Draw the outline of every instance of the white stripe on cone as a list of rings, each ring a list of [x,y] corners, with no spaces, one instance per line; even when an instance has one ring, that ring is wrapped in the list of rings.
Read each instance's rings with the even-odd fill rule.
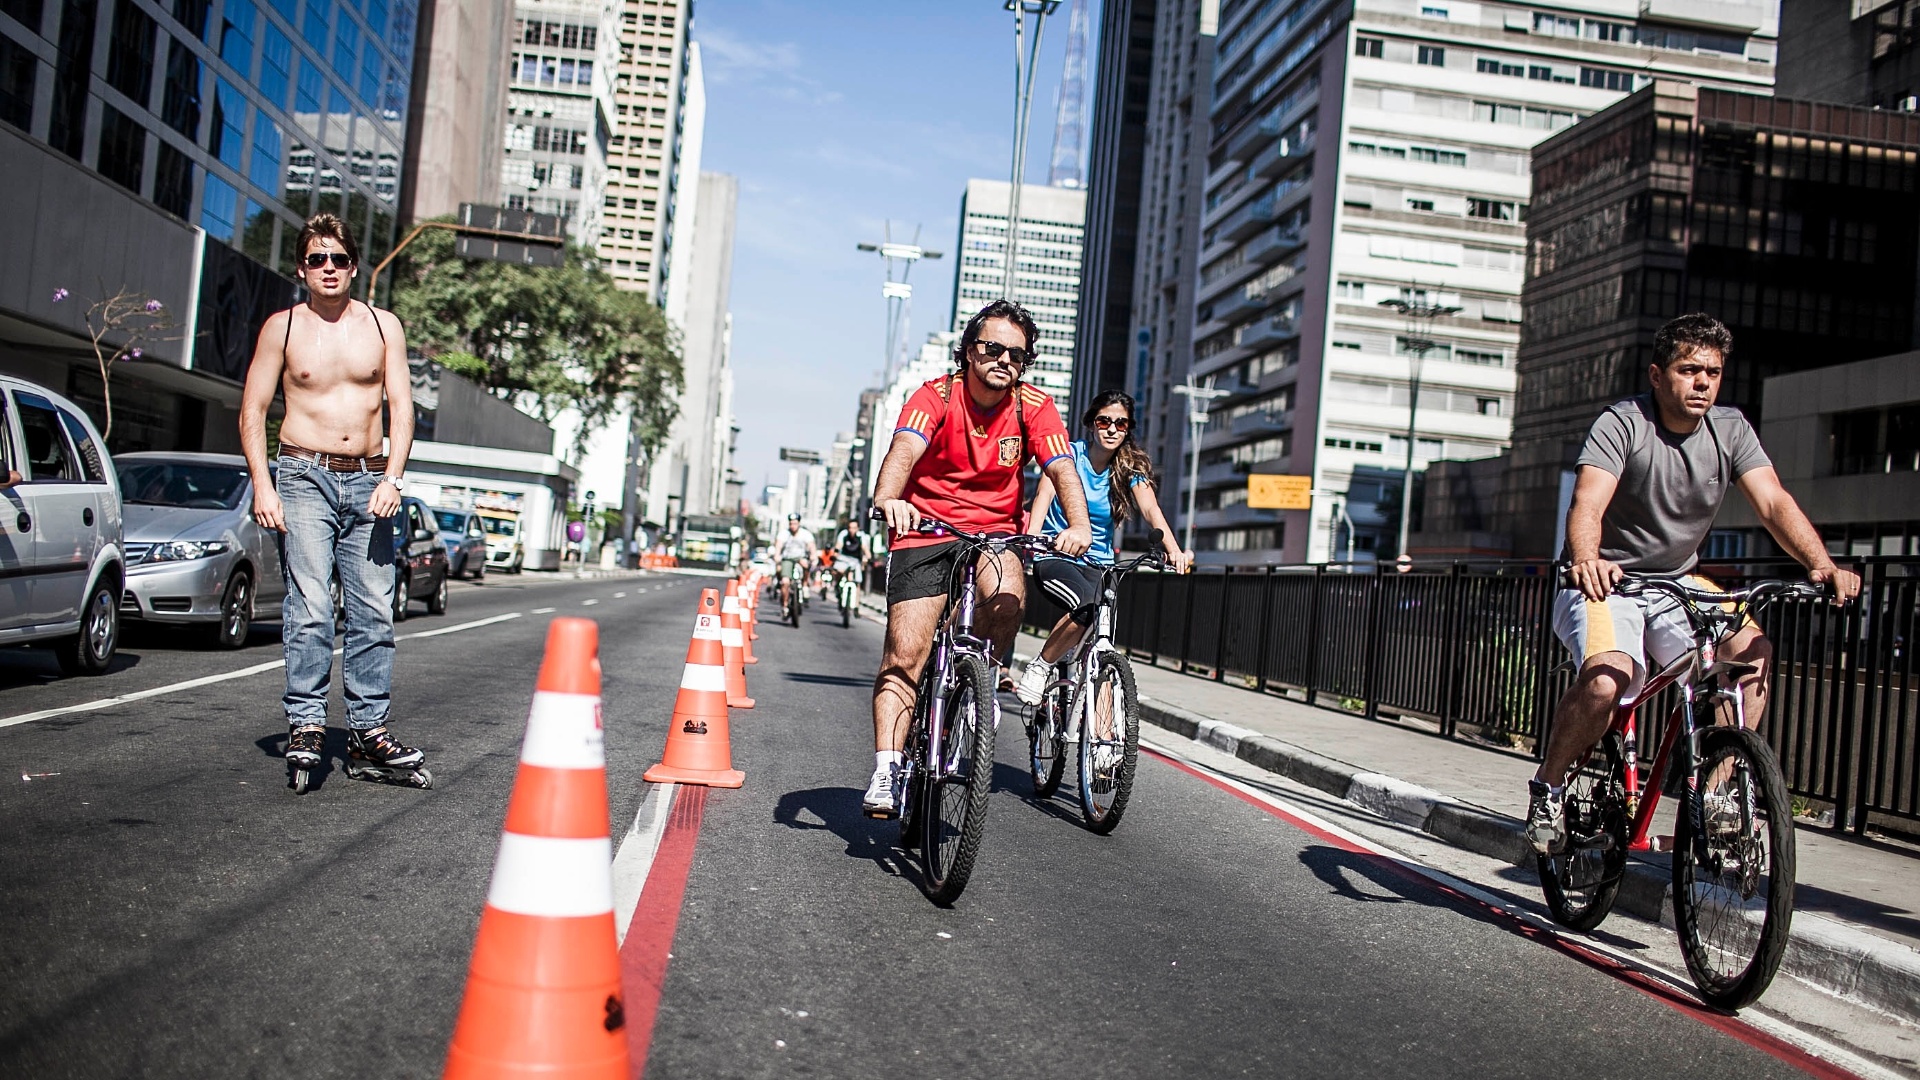
[[[558,769],[601,769],[605,764],[603,732],[599,697],[590,695],[535,691],[520,759],[525,764]]]
[[[680,688],[684,690],[725,692],[725,670],[723,666],[688,663],[685,667]]]
[[[503,832],[487,900],[489,906],[512,913],[548,917],[584,917],[613,912],[611,839],[607,838],[553,838]]]
[[[739,603],[737,596],[729,594],[723,597],[722,604],[722,612],[732,612],[737,614],[742,610]]]
[[[723,648],[742,648],[744,644],[743,631],[737,627],[727,627],[722,630]]]

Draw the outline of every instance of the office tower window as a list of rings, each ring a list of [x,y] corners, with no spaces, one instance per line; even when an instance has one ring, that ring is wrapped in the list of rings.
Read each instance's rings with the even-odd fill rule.
[[[192,140],[198,141],[201,112],[201,62],[191,49],[178,40],[170,43],[163,99],[162,119],[170,127]]]
[[[38,67],[38,61],[34,54],[7,38],[0,36],[0,120],[26,131],[30,129],[33,107],[33,96]]]
[[[1420,65],[1434,66],[1445,66],[1445,49],[1440,46],[1418,46],[1417,61]]]
[[[66,0],[62,3],[53,89],[53,106],[48,141],[54,148],[78,160],[83,154],[91,58],[96,26],[97,0]]]
[[[111,106],[103,103],[97,166],[102,175],[139,195],[142,190],[146,132],[140,125]]]
[[[1632,92],[1635,76],[1630,72],[1583,67],[1580,76],[1580,85],[1614,91]]]
[[[174,0],[172,7],[175,19],[197,38],[205,39],[208,31],[211,0]]]
[[[1373,58],[1383,58],[1384,43],[1382,39],[1361,37],[1356,39],[1356,55]]]
[[[194,164],[188,155],[162,140],[158,148],[153,199],[163,209],[183,219],[188,218],[191,208]]]
[[[107,82],[115,89],[143,108],[149,107],[157,24],[131,0],[118,0],[115,10],[108,59]]]
[[[288,38],[272,25],[268,23],[263,32],[260,73],[257,84],[263,95],[277,107],[287,108],[293,59],[292,47]]]
[[[19,22],[31,33],[39,33],[41,26],[44,5],[43,0],[0,0],[0,11]]]
[[[250,0],[226,0],[221,26],[220,57],[240,74],[244,80],[252,77],[252,51],[257,13]]]
[[[243,143],[247,108],[244,98],[238,90],[223,79],[217,79],[211,121],[209,127],[207,149],[225,163],[237,170],[243,168],[244,147]]]
[[[205,178],[201,227],[208,233],[225,242],[232,242],[235,220],[238,210],[238,193],[232,186],[216,175],[209,172]]]

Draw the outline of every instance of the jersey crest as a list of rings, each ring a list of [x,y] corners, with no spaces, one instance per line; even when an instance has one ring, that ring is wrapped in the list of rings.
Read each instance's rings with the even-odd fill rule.
[[[998,439],[998,465],[1005,467],[1015,467],[1020,464],[1023,439],[1018,436],[1009,436]]]

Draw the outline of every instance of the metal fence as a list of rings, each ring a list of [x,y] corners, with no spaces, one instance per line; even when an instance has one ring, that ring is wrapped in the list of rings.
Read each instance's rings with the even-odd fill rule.
[[[1132,575],[1122,584],[1116,630],[1118,644],[1153,662],[1371,718],[1395,716],[1437,736],[1539,755],[1555,704],[1572,680],[1572,669],[1549,624],[1555,584],[1551,565],[1542,562],[1459,563],[1405,574],[1377,566],[1319,565]],[[1920,678],[1913,657],[1920,560],[1877,556],[1852,563],[1865,579],[1861,601],[1843,608],[1812,601],[1775,602],[1756,616],[1775,649],[1763,734],[1774,746],[1793,794],[1835,808],[1835,825],[1860,831],[1872,820],[1910,830],[1920,821]],[[1729,587],[1768,576],[1800,577],[1792,564],[1751,562],[1704,568],[1716,580]],[[1654,746],[1673,704],[1672,692],[1641,711],[1642,746]],[[1032,625],[1048,625],[1058,613],[1029,589]]]

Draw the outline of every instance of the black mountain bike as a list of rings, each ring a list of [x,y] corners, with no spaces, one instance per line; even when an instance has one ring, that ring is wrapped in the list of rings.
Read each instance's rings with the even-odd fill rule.
[[[1115,830],[1128,803],[1138,757],[1139,721],[1136,685],[1130,662],[1112,641],[1118,583],[1124,575],[1144,565],[1163,566],[1166,558],[1159,548],[1163,533],[1155,529],[1148,542],[1149,551],[1123,564],[1103,567],[1094,623],[1071,655],[1055,666],[1055,680],[1048,684],[1039,705],[1027,712],[1026,724],[1030,747],[1029,767],[1037,798],[1049,798],[1055,793],[1064,773],[1066,743],[1078,743],[1079,802],[1083,820],[1090,830],[1103,835]]]
[[[924,891],[936,904],[949,905],[962,893],[971,875],[983,832],[994,766],[994,743],[998,718],[996,697],[997,669],[991,642],[974,634],[977,568],[981,554],[1012,551],[1029,554],[1052,547],[1045,538],[1027,535],[973,535],[933,519],[922,519],[921,535],[954,537],[961,546],[941,621],[921,677],[906,743],[905,799],[900,821],[902,847],[921,852]]]
[[[1671,850],[1675,923],[1687,968],[1703,1000],[1723,1010],[1739,1009],[1757,999],[1771,982],[1786,947],[1793,911],[1796,855],[1791,806],[1781,771],[1771,747],[1747,726],[1739,680],[1755,670],[1752,665],[1716,660],[1716,645],[1741,627],[1750,612],[1775,599],[1819,599],[1827,593],[1806,582],[1767,580],[1733,592],[1700,589],[1668,578],[1630,577],[1614,586],[1624,596],[1661,592],[1685,615],[1695,639],[1687,652],[1650,679],[1634,699],[1619,703],[1606,736],[1571,770],[1564,795],[1568,838],[1563,851],[1537,857],[1546,901],[1556,921],[1574,930],[1589,931],[1606,918],[1617,896],[1630,851]],[[1637,757],[1636,711],[1661,691],[1677,683],[1681,692],[1649,771],[1643,774]],[[1664,787],[1678,792],[1680,802],[1672,838],[1648,835]],[[1675,785],[1662,784],[1670,767],[1679,769]],[[1714,723],[1721,710],[1731,713],[1732,724]]]

